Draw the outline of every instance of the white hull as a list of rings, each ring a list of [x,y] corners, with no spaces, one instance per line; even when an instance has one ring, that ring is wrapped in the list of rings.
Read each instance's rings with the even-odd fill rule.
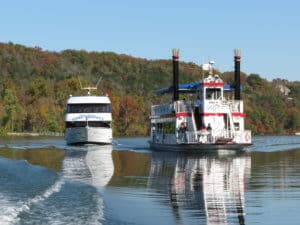
[[[68,145],[77,144],[86,144],[90,143],[99,144],[111,144],[112,142],[112,129],[110,128],[96,127],[75,127],[71,128],[67,128],[65,134],[66,141]]]

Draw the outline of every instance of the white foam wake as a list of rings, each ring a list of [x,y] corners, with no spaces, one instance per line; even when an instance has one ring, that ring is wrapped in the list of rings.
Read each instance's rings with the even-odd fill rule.
[[[65,156],[65,157],[62,164],[62,175],[65,179],[78,181],[89,184],[90,182],[91,184],[91,175],[89,170],[85,162],[85,154],[81,157],[73,157]]]
[[[25,212],[30,210],[31,206],[45,200],[51,196],[51,195],[60,191],[62,187],[65,182],[62,180],[58,180],[43,193],[43,194],[35,196],[35,197],[24,202],[18,202],[13,204],[13,203],[6,199],[5,200],[5,196],[0,195],[0,221],[1,225],[8,225],[17,223],[20,219],[18,217],[20,213]]]
[[[98,199],[97,197],[97,211],[90,216],[89,220],[89,224],[97,224],[102,225],[103,221],[105,220],[104,213],[104,203],[103,199],[99,197]],[[100,192],[99,195],[100,197]]]

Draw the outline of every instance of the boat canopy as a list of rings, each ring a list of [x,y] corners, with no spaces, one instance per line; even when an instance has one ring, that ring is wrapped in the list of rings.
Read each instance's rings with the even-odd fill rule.
[[[203,83],[201,82],[193,82],[191,83],[179,84],[178,89],[179,92],[182,93],[196,93],[202,86],[203,88]],[[173,86],[168,86],[170,87],[166,87],[153,91],[157,94],[163,94],[172,93],[173,91]],[[223,85],[224,91],[227,91],[234,90],[234,85],[229,84],[225,84]]]
[[[102,104],[100,103],[106,104],[110,104],[111,102],[108,96],[96,96],[91,95],[87,96],[70,96],[68,100],[67,99],[67,104]]]

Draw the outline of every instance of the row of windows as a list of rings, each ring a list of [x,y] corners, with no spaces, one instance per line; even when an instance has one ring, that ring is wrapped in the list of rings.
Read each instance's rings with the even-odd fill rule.
[[[110,128],[111,126],[111,122],[103,121],[87,121],[89,122],[83,121],[77,121],[75,122],[66,122],[66,128],[81,127],[86,127],[88,125],[90,127],[99,127]]]
[[[67,106],[67,113],[110,113],[111,111],[111,105],[109,104],[70,104],[68,105]]]
[[[167,133],[165,134],[171,133],[171,134],[175,133],[175,126],[174,122],[167,122],[165,123],[161,123],[153,124],[157,133]]]

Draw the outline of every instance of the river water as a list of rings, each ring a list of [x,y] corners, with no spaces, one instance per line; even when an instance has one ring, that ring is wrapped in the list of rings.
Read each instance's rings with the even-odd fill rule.
[[[150,150],[147,144],[147,138],[126,138],[115,139],[113,146],[66,146],[64,139],[58,138],[17,138],[0,140],[0,224],[119,224],[153,225],[184,224],[273,224],[300,224],[300,136],[266,136],[254,138],[254,145],[244,153],[222,152],[207,154],[170,153]]]

